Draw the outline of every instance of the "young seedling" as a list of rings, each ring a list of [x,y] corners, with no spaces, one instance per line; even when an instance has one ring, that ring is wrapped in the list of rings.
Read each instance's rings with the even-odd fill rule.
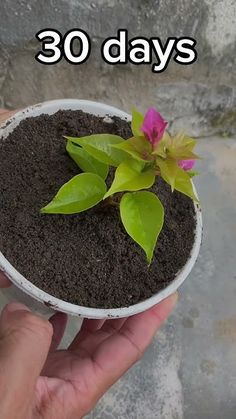
[[[192,171],[195,161],[198,157],[193,151],[196,144],[195,140],[182,133],[172,136],[166,131],[167,123],[155,108],[150,108],[144,116],[135,110],[133,111],[131,127],[133,136],[126,141],[118,135],[104,134],[92,135],[79,138],[67,137],[67,152],[84,173],[79,174],[63,185],[50,203],[41,209],[42,213],[72,214],[84,211],[105,200],[107,204],[119,205],[121,220],[126,231],[134,241],[138,243],[145,252],[149,264],[151,263],[157,240],[163,226],[164,218],[164,209],[160,200],[154,193],[146,190],[152,187],[157,176],[161,176],[170,186],[172,191],[176,190],[186,195],[197,202],[191,179],[196,173]],[[106,181],[110,166],[116,167],[114,179],[108,191]]]

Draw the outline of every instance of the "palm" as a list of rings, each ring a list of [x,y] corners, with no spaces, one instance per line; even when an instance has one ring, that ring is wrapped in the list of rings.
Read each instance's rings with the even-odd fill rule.
[[[56,419],[73,418],[78,419],[78,411],[86,413],[91,407],[91,394],[94,392],[92,387],[95,380],[92,360],[89,356],[85,357],[81,357],[72,351],[58,351],[51,354],[50,355],[43,375],[38,380],[36,390],[35,406],[40,418]]]
[[[48,419],[72,419],[82,417],[95,405],[97,401],[114,382],[134,363],[140,358],[152,339],[156,331],[167,316],[173,306],[173,301],[166,300],[154,308],[144,313],[125,319],[102,321],[85,320],[80,332],[66,351],[51,351],[41,376],[38,380],[36,389],[35,408],[39,418]]]
[[[124,350],[124,343],[128,351],[132,350],[132,362],[135,362],[141,354],[141,350],[121,330],[127,319],[120,319],[122,320],[109,321],[105,323],[100,321],[85,321],[82,329],[70,346],[67,350],[50,352],[49,356],[43,371],[37,382],[35,404],[36,411],[41,415],[39,417],[54,419],[53,412],[56,412],[55,418],[57,419],[70,417],[78,419],[78,411],[84,414],[88,412],[107,388],[115,381],[117,373],[114,370],[114,357],[109,355],[109,351],[118,337],[122,344],[119,350],[119,344],[116,346],[118,354],[122,354]],[[124,365],[124,369],[119,370],[118,376],[122,375],[129,365]]]
[[[64,333],[66,322],[66,316],[60,313],[55,314],[50,320],[53,326],[54,333],[48,357],[40,376],[37,380],[33,402],[29,398],[33,388],[27,388],[28,398],[24,399],[24,390],[20,406],[15,399],[13,409],[17,412],[18,406],[31,412],[26,419],[79,419],[92,409],[98,400],[114,382],[118,380],[130,366],[138,360],[150,343],[156,332],[170,313],[176,301],[176,295],[163,301],[159,304],[145,312],[126,319],[109,320],[107,321],[85,320],[81,330],[67,350],[62,352],[56,350]],[[9,282],[0,271],[0,288],[9,286]],[[25,370],[25,378],[32,372]],[[8,412],[10,406],[5,406]]]

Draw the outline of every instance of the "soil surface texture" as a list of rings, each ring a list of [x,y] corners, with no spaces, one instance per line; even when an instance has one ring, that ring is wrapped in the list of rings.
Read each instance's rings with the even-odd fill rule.
[[[131,136],[130,124],[115,117],[109,122],[105,119],[78,111],[58,111],[53,116],[43,115],[25,120],[4,140],[0,139],[0,250],[15,268],[35,285],[52,295],[69,302],[89,307],[106,308],[114,308],[128,306],[142,301],[168,285],[184,265],[189,257],[193,244],[196,220],[193,203],[189,198],[177,192],[171,193],[170,187],[160,178],[151,190],[157,192],[165,208],[165,223],[157,244],[152,265],[148,268],[144,252],[126,233],[120,221],[119,211],[116,207],[102,208],[98,206],[86,212],[74,215],[46,215],[39,212],[54,196],[60,187],[80,171],[66,152],[64,135],[73,136],[81,136],[99,133],[113,133],[127,138]]]

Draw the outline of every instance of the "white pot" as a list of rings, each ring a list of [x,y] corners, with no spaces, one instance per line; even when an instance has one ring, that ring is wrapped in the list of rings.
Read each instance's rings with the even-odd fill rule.
[[[196,215],[196,225],[195,238],[193,248],[189,258],[186,264],[179,272],[174,280],[164,289],[146,300],[128,307],[124,307],[112,309],[91,308],[72,304],[56,298],[36,287],[15,269],[4,256],[0,251],[0,269],[8,276],[15,286],[33,299],[38,301],[47,307],[50,306],[53,310],[64,312],[71,315],[80,316],[87,318],[118,318],[130,316],[144,311],[158,303],[176,291],[188,276],[192,269],[195,263],[199,253],[201,243],[202,231],[202,220],[201,211],[198,205],[195,205]],[[43,113],[52,114],[61,109],[69,109],[76,110],[80,109],[86,112],[97,115],[104,116],[108,114],[113,115],[130,120],[130,115],[118,109],[111,106],[86,100],[65,99],[46,102],[35,105],[17,113],[4,124],[0,129],[0,138],[6,138],[13,129],[25,118],[38,116]],[[16,297],[21,300],[22,292]]]

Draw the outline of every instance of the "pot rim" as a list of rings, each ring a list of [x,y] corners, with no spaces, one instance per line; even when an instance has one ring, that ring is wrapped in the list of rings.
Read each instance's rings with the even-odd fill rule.
[[[0,251],[0,269],[4,272],[14,285],[34,299],[57,311],[65,312],[70,315],[79,316],[96,319],[113,318],[118,318],[127,317],[142,312],[155,305],[175,292],[185,280],[191,271],[197,259],[200,249],[202,237],[202,215],[200,206],[194,202],[196,217],[196,224],[194,244],[188,260],[184,266],[177,274],[175,278],[167,287],[145,300],[131,306],[111,309],[93,308],[76,305],[62,300],[51,295],[35,286],[16,270]],[[70,99],[59,99],[41,103],[31,106],[16,113],[3,124],[0,128],[0,138],[6,138],[9,134],[19,123],[22,120],[32,116],[37,116],[43,113],[52,114],[61,109],[70,109],[74,110],[79,109],[89,113],[102,116],[109,115],[115,115],[124,119],[130,120],[131,116],[127,113],[120,110],[112,106],[101,103],[88,100]],[[193,184],[196,195],[197,194],[195,186]]]

